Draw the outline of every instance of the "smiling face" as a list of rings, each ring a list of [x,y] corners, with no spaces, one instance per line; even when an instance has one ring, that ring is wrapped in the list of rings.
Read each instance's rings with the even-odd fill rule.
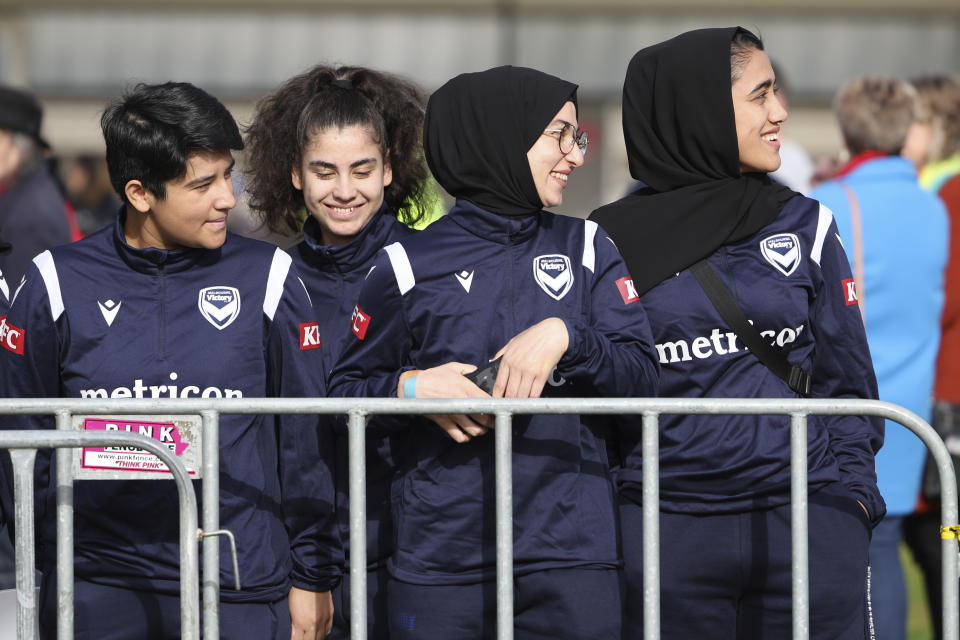
[[[312,134],[308,145],[303,149],[301,165],[292,171],[292,182],[295,188],[302,190],[306,207],[320,224],[324,245],[346,245],[361,232],[381,207],[384,199],[384,190],[392,181],[391,166],[384,164],[383,153],[367,127],[355,125],[341,128],[330,127]]]
[[[787,117],[787,111],[775,90],[775,76],[767,54],[754,48],[740,76],[732,85],[732,95],[739,151],[741,173],[754,172],[773,172],[780,167],[780,134],[781,124]]]
[[[562,192],[566,188],[568,179],[573,170],[583,164],[585,158],[576,143],[568,154],[564,155],[560,149],[558,133],[545,133],[539,137],[527,153],[527,157],[538,194],[545,209],[562,204]],[[545,124],[544,129],[560,129],[567,124],[573,125],[574,129],[578,129],[575,105],[568,100],[550,123]]]
[[[128,199],[141,216],[135,220],[128,214],[125,230],[127,242],[133,247],[178,250],[189,248],[216,249],[223,245],[226,238],[226,224],[228,212],[235,204],[232,181],[233,157],[229,151],[217,152],[197,152],[189,155],[185,175],[165,183],[165,196],[161,199],[143,188],[138,181],[130,181],[127,186]]]

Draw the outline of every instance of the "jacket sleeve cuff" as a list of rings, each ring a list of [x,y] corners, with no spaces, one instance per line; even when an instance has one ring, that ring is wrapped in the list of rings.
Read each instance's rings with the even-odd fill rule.
[[[558,363],[561,368],[566,368],[574,365],[582,360],[580,355],[583,350],[583,334],[580,323],[566,318],[562,318],[568,334],[568,347]]]
[[[293,572],[290,577],[291,585],[300,589],[313,592],[323,592],[330,591],[341,583],[342,577],[339,573],[311,580],[305,579],[305,577],[297,572]]]

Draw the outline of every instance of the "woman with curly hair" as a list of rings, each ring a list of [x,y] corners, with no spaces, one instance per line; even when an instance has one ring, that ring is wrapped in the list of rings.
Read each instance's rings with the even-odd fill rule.
[[[409,228],[423,220],[433,199],[421,144],[423,113],[426,97],[422,89],[405,79],[361,67],[332,67],[319,65],[291,79],[261,101],[247,133],[250,204],[273,232],[303,232],[303,241],[289,249],[316,308],[327,310],[313,342],[324,350],[324,362],[331,367],[339,357],[360,287],[380,248],[416,232]],[[368,429],[367,452],[368,638],[385,638],[386,619],[384,595],[385,563],[392,551],[392,527],[390,519],[390,480],[394,472],[389,437]],[[331,638],[349,638],[349,572],[345,572],[344,582],[333,591],[334,618]],[[347,497],[348,472],[345,464],[335,465],[340,535],[345,546],[349,542]],[[333,451],[317,454],[346,460],[347,434],[340,424],[335,430]]]

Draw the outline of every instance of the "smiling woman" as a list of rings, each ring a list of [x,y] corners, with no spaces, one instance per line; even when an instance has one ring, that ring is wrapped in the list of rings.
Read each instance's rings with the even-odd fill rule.
[[[230,152],[194,152],[188,157],[185,175],[167,183],[163,197],[159,197],[149,190],[138,180],[131,180],[125,186],[124,192],[134,212],[128,215],[125,227],[125,237],[131,246],[142,249],[150,247],[167,250],[179,250],[187,248],[217,249],[226,241],[226,223],[228,212],[235,204],[232,180],[233,158]]]
[[[240,133],[229,111],[214,97],[189,83],[137,86],[108,106],[101,119],[111,183],[124,202],[113,225],[77,242],[45,251],[34,259],[3,326],[16,329],[16,340],[0,342],[0,397],[147,398],[300,397],[325,394],[322,352],[311,340],[318,323],[295,266],[287,255],[271,245],[228,233],[224,224],[234,201],[232,185],[233,150],[243,148]],[[229,569],[221,574],[219,613],[222,639],[291,637],[292,629],[324,625],[323,610],[304,606],[304,600],[330,601],[329,589],[339,578],[340,550],[335,530],[332,474],[318,454],[324,435],[313,416],[223,415],[220,419],[220,523],[235,535],[244,590],[236,591]],[[109,454],[96,464],[128,474],[122,481],[76,481],[75,591],[77,637],[118,637],[166,640],[183,637],[180,621],[177,499],[162,483],[138,482],[143,474]],[[46,481],[51,459],[38,455],[38,536],[47,552],[37,559],[44,572],[39,610],[41,637],[53,637],[57,613],[53,504],[55,488]],[[50,428],[45,418],[20,417],[11,427]],[[7,469],[0,465],[0,493],[11,488]],[[103,428],[104,421],[84,420],[84,428]],[[200,441],[181,432],[193,452]]]
[[[330,379],[332,395],[434,398],[540,397],[649,395],[654,391],[657,369],[644,311],[636,302],[624,264],[602,229],[579,218],[556,215],[543,209],[560,203],[570,174],[582,164],[587,138],[577,134],[576,84],[536,70],[509,66],[456,76],[431,95],[424,120],[424,154],[437,180],[457,201],[447,215],[420,233],[385,247],[361,284],[353,329]],[[611,425],[576,415],[518,416],[514,423],[515,630],[518,638],[621,640],[617,534],[606,439]],[[422,638],[485,638],[494,636],[494,446],[490,416],[458,415],[415,416],[396,431],[397,470],[392,497],[396,529],[387,593],[389,637],[407,637],[413,627]],[[489,372],[489,386],[468,375],[480,365]]]
[[[247,135],[250,163],[251,204],[274,231],[302,231],[304,240],[289,250],[316,308],[324,309],[316,337],[326,366],[331,368],[339,357],[355,314],[355,300],[380,248],[415,233],[406,225],[418,222],[426,212],[427,171],[420,142],[425,94],[416,85],[398,77],[357,66],[334,68],[320,65],[290,79],[261,101]],[[389,484],[394,473],[391,438],[378,430],[379,420],[373,420],[367,432],[368,566],[368,626],[370,638],[386,637],[385,562],[392,549]],[[349,572],[333,592],[334,614],[330,638],[336,640],[350,637]],[[348,472],[340,463],[336,480],[340,535],[345,543],[349,541]],[[330,418],[327,425],[335,436],[333,448],[317,453],[339,461],[347,458],[347,438],[341,422]]]
[[[303,149],[301,164],[292,169],[292,185],[303,191],[304,203],[308,210],[320,224],[323,243],[327,245],[342,245],[350,243],[379,211],[384,200],[384,189],[392,182],[392,169],[385,161],[380,146],[375,141],[373,132],[361,125],[350,125],[345,127],[331,127],[311,133]]]
[[[787,119],[787,112],[777,94],[776,80],[769,58],[763,50],[751,47],[740,57],[746,59],[737,64],[738,58],[734,56],[732,64],[732,94],[741,172],[769,173],[780,167],[779,142],[780,125]]]
[[[630,62],[624,85],[623,118],[631,174],[647,187],[590,215],[608,229],[623,254],[650,320],[661,365],[660,397],[877,397],[877,387],[847,261],[830,210],[773,182],[766,174],[779,166],[779,133],[787,114],[776,94],[776,79],[761,41],[747,30],[736,28],[694,30],[639,51]],[[661,565],[661,625],[664,638],[775,639],[791,636],[790,502],[790,419],[780,416],[690,416],[664,416],[660,423],[660,555],[672,561]],[[883,440],[883,422],[855,416],[811,416],[808,425],[810,612],[811,638],[862,640],[867,623],[866,576],[870,530],[886,509],[875,482],[874,456]],[[624,637],[643,637],[642,446],[638,425],[620,433],[622,464],[617,477],[627,593]],[[761,345],[771,343],[794,371],[806,373],[813,382],[808,390],[783,379],[743,345],[751,335],[726,320],[700,283],[704,273],[711,274],[755,327]]]

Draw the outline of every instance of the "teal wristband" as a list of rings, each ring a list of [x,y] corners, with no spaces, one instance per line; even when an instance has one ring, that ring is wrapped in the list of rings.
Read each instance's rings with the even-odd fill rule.
[[[403,385],[403,392],[405,398],[416,398],[416,380],[417,376],[415,375],[406,379]]]

